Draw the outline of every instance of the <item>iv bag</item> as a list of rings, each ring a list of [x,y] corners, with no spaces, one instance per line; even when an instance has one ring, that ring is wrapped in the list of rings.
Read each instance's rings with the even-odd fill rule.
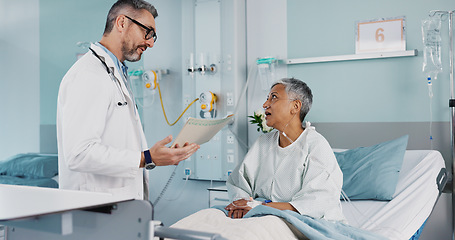
[[[422,71],[426,78],[436,79],[438,74],[442,72],[441,49],[441,32],[440,34],[441,26],[441,17],[433,17],[422,21],[422,37],[424,48]]]

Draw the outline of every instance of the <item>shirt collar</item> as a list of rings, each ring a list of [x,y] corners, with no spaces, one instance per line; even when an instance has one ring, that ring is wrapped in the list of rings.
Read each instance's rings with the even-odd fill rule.
[[[116,65],[117,69],[123,70],[122,71],[125,76],[127,76],[128,67],[123,63],[119,61],[119,59],[110,51],[104,46],[98,42],[97,42],[94,44],[102,48],[111,58]]]

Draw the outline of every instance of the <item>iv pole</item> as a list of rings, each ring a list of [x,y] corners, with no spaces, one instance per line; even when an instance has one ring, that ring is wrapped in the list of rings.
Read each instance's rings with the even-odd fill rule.
[[[452,167],[451,165],[452,171],[452,239],[455,239],[455,196],[455,181],[454,183],[455,164],[455,108],[454,87],[453,82],[454,74],[453,57],[454,59],[453,46],[454,42],[453,41],[453,14],[455,11],[450,11],[432,10],[429,15],[432,17],[436,14],[441,14],[441,16],[447,14],[449,15],[449,57],[450,73],[449,77],[450,83],[450,97],[449,101],[450,115],[451,137],[451,153]]]

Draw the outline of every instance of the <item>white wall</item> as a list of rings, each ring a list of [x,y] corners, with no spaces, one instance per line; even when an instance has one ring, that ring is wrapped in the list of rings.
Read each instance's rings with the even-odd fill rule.
[[[0,94],[1,98],[0,111],[0,160],[18,153],[29,152],[39,152],[39,129],[40,119],[39,111],[40,107],[39,86],[39,0],[0,0]]]
[[[144,69],[168,69],[169,73],[160,80],[160,85],[167,116],[170,122],[174,121],[183,110],[181,106],[182,98],[182,86],[181,81],[185,81],[186,71],[186,59],[189,54],[181,54],[189,49],[193,49],[193,19],[194,2],[185,0],[156,0],[152,3],[156,6],[159,15],[156,20],[158,40],[155,46],[144,53]],[[224,185],[224,182],[190,180],[186,183],[184,179],[184,164],[179,164],[176,173],[160,201],[155,207],[155,217],[168,226],[180,219],[197,211],[208,207],[208,188]],[[158,94],[156,93],[154,104],[143,110],[143,122],[148,145],[151,146],[169,134],[176,137],[185,122],[184,118],[171,128],[166,123],[162,111]],[[153,203],[165,187],[175,167],[170,166],[166,167],[158,167],[149,172],[150,180],[150,199]],[[149,98],[143,101],[151,101]]]
[[[188,21],[188,17],[191,1],[171,0],[156,0],[152,3],[158,8],[157,28],[158,40],[155,46],[144,54],[144,69],[170,68],[170,75],[166,76],[161,83],[165,107],[168,117],[172,121],[179,115],[180,109],[171,106],[178,106],[181,101],[181,96],[175,93],[181,92],[181,86],[176,81],[183,67],[178,60],[181,56],[181,48],[191,43],[184,37],[190,29],[181,28],[183,24],[178,21]],[[281,59],[287,58],[287,33],[286,0],[246,0],[246,8],[247,62],[249,67],[254,66],[257,58],[271,56]],[[183,178],[183,169],[179,166],[176,174],[166,193],[155,209],[155,217],[161,220],[167,226],[184,217],[201,209],[208,207],[208,193],[207,188],[224,185],[224,182],[196,181],[192,180],[185,184]],[[169,134],[176,135],[182,126],[177,126],[172,128],[166,125],[159,102],[159,97],[157,96],[152,107],[144,110],[144,119],[143,123],[149,146]],[[174,166],[157,168],[150,172],[150,201],[154,201],[166,184],[174,168]],[[254,85],[260,82],[251,80],[248,90],[248,115],[252,114],[254,110],[261,107],[267,93]],[[249,124],[248,137],[251,145],[259,135],[253,125]],[[275,75],[277,79],[287,76],[286,66],[277,69]],[[169,201],[169,200],[181,194],[179,200]]]
[[[287,0],[247,0],[247,13],[246,17],[247,31],[247,54],[248,74],[251,77],[248,88],[248,96],[247,101],[248,105],[247,114],[252,115],[255,110],[262,108],[262,105],[265,101],[268,90],[263,92],[259,79],[254,77],[256,75],[250,73],[250,71],[257,71],[255,67],[257,58],[274,57],[278,59],[287,59]],[[250,124],[248,130],[248,143],[250,147],[253,144],[259,135],[255,126]],[[273,78],[277,80],[287,76],[287,70],[286,65],[282,65],[276,69],[275,74]]]
[[[40,19],[39,0],[0,0],[0,95],[2,99],[0,106],[0,160],[17,153],[28,152],[38,152],[40,148],[39,136],[40,114]],[[247,63],[250,68],[257,58],[269,56],[286,59],[288,46],[287,0],[246,0],[247,15]],[[166,31],[173,31],[170,35],[184,33],[180,23],[184,8],[177,7],[186,4],[180,0],[155,0],[154,3],[162,14],[157,20],[159,44],[145,53],[144,68],[160,68],[172,65],[180,53],[182,43],[175,39],[166,38]],[[200,209],[208,206],[208,199],[207,188],[221,184],[202,181],[188,181],[179,201],[170,201],[166,200],[179,195],[183,187],[182,170],[178,168],[178,173],[170,186],[166,195],[157,207],[155,214],[156,218],[164,221],[167,226],[185,216]],[[445,239],[451,231],[451,198],[450,194],[444,194],[435,209],[422,234],[421,239]],[[147,136],[152,135],[155,139],[149,139],[149,146],[169,133],[176,134],[180,128],[172,129],[165,125],[157,98],[154,111],[157,115],[144,116],[149,119],[160,116],[159,121],[161,125],[156,126],[145,125]],[[151,175],[153,201],[164,186],[174,167],[170,166],[154,170]],[[259,89],[257,80],[249,85],[248,98],[248,115],[261,106],[267,93]],[[167,93],[165,106],[170,118],[174,120],[179,112],[171,107],[181,102],[181,96],[170,97]],[[182,91],[179,86],[172,77],[170,82],[162,83],[163,89],[172,89],[177,92]],[[254,142],[259,134],[254,126],[250,125],[248,133],[250,145]],[[287,67],[285,67],[276,71],[275,78],[287,77]],[[170,69],[179,77],[182,66],[178,64]],[[154,129],[166,129],[162,135],[150,134]],[[172,45],[177,47],[172,52],[168,52],[163,45]],[[174,211],[181,212],[173,215],[168,213]],[[172,29],[176,24],[179,29]],[[170,14],[165,14],[167,10]]]

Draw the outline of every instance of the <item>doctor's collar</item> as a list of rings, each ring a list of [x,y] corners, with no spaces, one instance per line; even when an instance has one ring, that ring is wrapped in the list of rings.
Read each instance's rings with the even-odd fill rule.
[[[123,63],[119,61],[119,60],[113,53],[100,43],[98,42],[97,42],[93,44],[103,49],[111,58],[116,65],[117,69],[121,70],[124,74],[127,74],[127,71],[128,67]]]

